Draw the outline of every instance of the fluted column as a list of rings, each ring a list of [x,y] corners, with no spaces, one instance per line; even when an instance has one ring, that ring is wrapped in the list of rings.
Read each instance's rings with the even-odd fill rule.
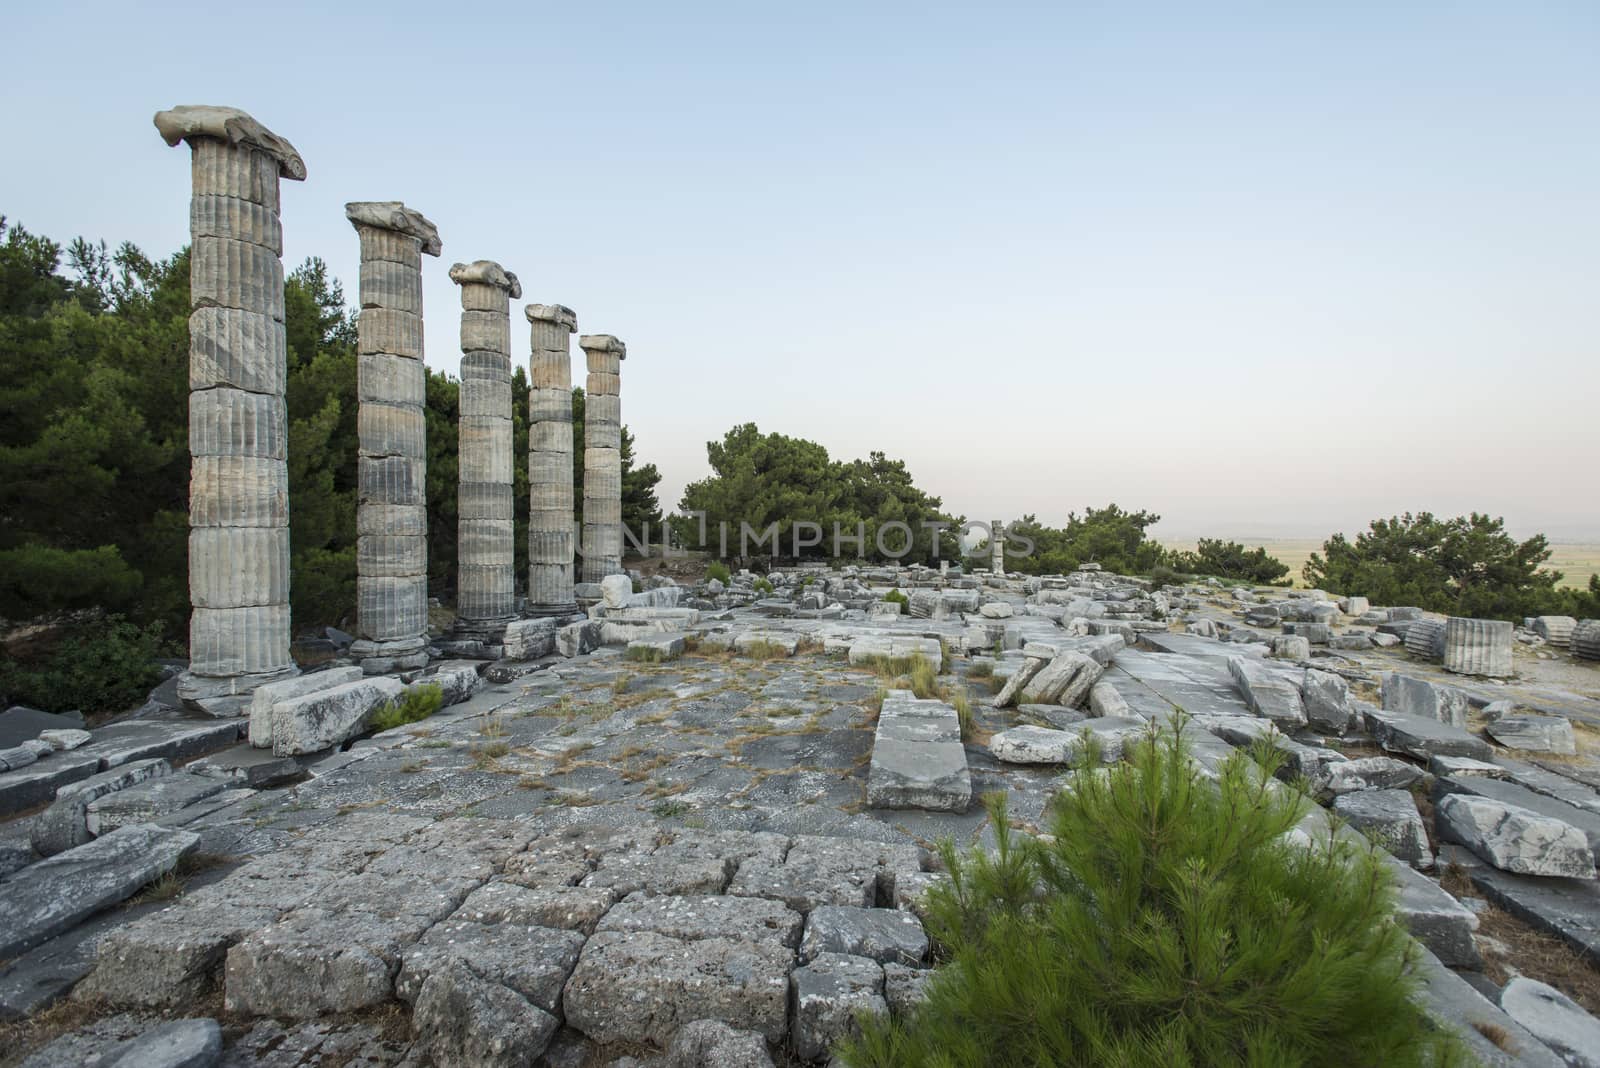
[[[1445,623],[1442,660],[1445,670],[1456,673],[1500,677],[1513,675],[1513,655],[1514,626],[1509,621],[1451,617]]]
[[[995,576],[1003,576],[1005,572],[1004,557],[1004,524],[999,520],[994,520],[991,525],[990,549],[991,559],[990,569]]]
[[[419,213],[398,202],[354,202],[345,209],[360,238],[360,315],[358,325],[358,424],[357,639],[350,651],[369,675],[424,666],[427,661],[427,624],[426,473],[421,255],[439,256],[442,247],[435,226]]]
[[[293,147],[242,111],[226,107],[182,106],[156,114],[154,124],[169,146],[186,140],[192,151],[189,447],[191,455],[189,566],[191,600],[190,665],[177,687],[186,703],[221,714],[237,712],[239,695],[298,671],[290,654],[288,485],[286,459],[286,356],[279,179],[304,180],[305,165]]]
[[[588,370],[585,406],[585,449],[583,519],[582,528],[583,582],[597,582],[608,575],[622,573],[620,414],[620,365],[626,354],[625,345],[612,335],[582,335],[579,342],[586,355]]]
[[[449,277],[462,288],[459,450],[457,612],[455,636],[497,644],[515,615],[514,548],[513,449],[509,301],[522,295],[516,276],[490,260],[452,265]]]
[[[530,495],[528,612],[539,617],[576,613],[574,594],[574,552],[573,443],[570,338],[576,327],[576,313],[561,305],[530,304],[524,309],[531,326],[528,477]]]

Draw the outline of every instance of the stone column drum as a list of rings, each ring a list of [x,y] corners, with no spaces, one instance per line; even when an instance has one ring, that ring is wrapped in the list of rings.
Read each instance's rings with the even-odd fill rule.
[[[360,315],[358,323],[358,407],[357,638],[350,651],[369,675],[420,667],[428,662],[427,610],[426,473],[421,255],[439,256],[442,247],[435,226],[420,214],[398,202],[354,202],[345,209],[360,238]]]
[[[626,354],[625,345],[612,335],[581,335],[579,343],[587,358],[588,371],[585,408],[584,494],[582,531],[583,582],[598,582],[605,576],[622,573],[620,413],[620,365]]]
[[[459,448],[457,614],[454,636],[498,646],[507,624],[515,617],[513,450],[509,301],[522,295],[517,277],[493,261],[482,260],[450,267],[450,278],[462,288]]]
[[[994,520],[991,525],[990,549],[991,553],[991,572],[997,576],[1004,576],[1004,527],[1002,521]]]
[[[530,499],[528,613],[535,616],[569,615],[577,611],[574,595],[575,532],[573,486],[573,438],[570,339],[577,326],[575,312],[562,305],[529,304],[524,310],[531,327],[528,465]]]
[[[191,601],[190,666],[178,683],[178,695],[194,707],[222,714],[237,713],[241,697],[259,685],[297,673],[290,651],[288,482],[286,460],[284,280],[279,202],[279,179],[304,180],[305,165],[292,146],[241,110],[211,106],[182,106],[158,113],[153,122],[169,146],[186,140],[192,151],[189,447],[191,455],[189,566]]]
[[[1450,617],[1444,627],[1443,664],[1445,670],[1455,673],[1500,677],[1510,676],[1513,672],[1512,652],[1514,625],[1507,621]]]

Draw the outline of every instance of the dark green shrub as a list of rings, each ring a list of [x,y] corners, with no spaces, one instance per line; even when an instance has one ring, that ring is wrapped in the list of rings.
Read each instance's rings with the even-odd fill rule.
[[[438,683],[411,686],[398,701],[391,700],[379,708],[373,715],[371,723],[374,731],[381,731],[407,724],[421,721],[431,716],[441,708],[443,703],[443,690]]]
[[[117,615],[73,625],[69,635],[38,659],[0,658],[0,705],[16,703],[54,712],[77,709],[89,715],[118,712],[140,704],[162,677],[155,661],[161,652],[160,623],[140,628]]]
[[[1169,585],[1182,585],[1187,577],[1167,565],[1158,565],[1150,571],[1150,578],[1153,588],[1157,589]]]
[[[757,577],[753,584],[753,588],[758,592],[766,594],[772,594],[775,588],[771,582],[765,577]]]
[[[908,596],[898,589],[893,589],[884,595],[883,601],[897,603],[902,606],[903,611],[909,611],[910,602]]]
[[[707,581],[715,579],[726,585],[731,584],[731,573],[728,567],[720,562],[713,562],[707,569],[705,577]]]
[[[1217,784],[1198,776],[1179,738],[1170,733],[1133,745],[1128,762],[1105,771],[1081,770],[1055,803],[1049,845],[1012,838],[1003,797],[990,801],[997,851],[961,855],[948,842],[942,847],[951,882],[930,892],[928,925],[946,961],[928,984],[927,1001],[908,1018],[862,1020],[862,1035],[835,1051],[852,1066],[1157,1065],[1404,1065],[1460,1063],[1459,1041],[1431,1029],[1412,999],[1414,943],[1395,917],[1390,876],[1377,853],[1333,839],[1307,849],[1284,840],[1302,813],[1302,795],[1276,785],[1242,752],[1227,761]]]

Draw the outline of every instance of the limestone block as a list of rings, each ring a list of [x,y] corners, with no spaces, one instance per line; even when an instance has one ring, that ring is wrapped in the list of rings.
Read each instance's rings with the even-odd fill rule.
[[[1260,661],[1241,656],[1231,656],[1228,660],[1229,672],[1246,704],[1254,714],[1271,720],[1282,729],[1289,730],[1306,724],[1306,715],[1300,692],[1293,683]]]
[[[529,452],[558,454],[565,457],[570,471],[570,457],[573,451],[573,433],[571,423],[564,421],[546,421],[529,425]]]
[[[1418,869],[1428,869],[1434,866],[1424,825],[1411,793],[1404,789],[1375,789],[1345,793],[1335,798],[1332,808],[1334,812],[1357,830],[1362,832],[1399,859]]]
[[[621,468],[620,451],[614,446],[604,447],[586,447],[584,451],[585,496],[608,497],[620,491],[620,474]],[[591,493],[590,488],[591,480],[595,481],[596,491]]]
[[[808,915],[799,947],[799,959],[811,962],[827,952],[868,958],[881,964],[896,963],[913,966],[922,963],[931,945],[921,922],[913,913],[899,909],[820,905]]]
[[[512,522],[514,518],[515,502],[510,478],[500,482],[464,482],[458,485],[458,517],[463,521]]]
[[[1027,682],[1019,694],[1024,703],[1056,704],[1077,708],[1086,700],[1091,689],[1103,673],[1103,667],[1091,657],[1075,651],[1065,651],[1054,657]]]
[[[192,605],[205,608],[236,608],[260,605],[283,605],[289,602],[290,579],[289,570],[290,548],[288,527],[195,527],[189,533],[190,591]]]
[[[460,347],[465,352],[480,351],[504,354],[509,353],[511,345],[509,321],[504,312],[462,310],[460,322]]]
[[[357,536],[425,536],[427,529],[426,509],[421,505],[367,503],[357,510]]]
[[[1575,1068],[1592,1068],[1600,1064],[1600,1021],[1560,991],[1546,984],[1524,976],[1513,976],[1499,993],[1499,1005],[1510,1017],[1562,1058],[1566,1064]]]
[[[288,524],[288,488],[287,469],[283,460],[263,457],[196,455],[191,459],[190,526],[280,527]]]
[[[598,1042],[632,1041],[665,1044],[681,1026],[694,1020],[711,1019],[763,1035],[769,1043],[781,1040],[787,1027],[787,976],[793,960],[790,948],[774,942],[750,942],[714,937],[686,941],[653,932],[597,931],[588,941],[563,995],[566,1023]]]
[[[274,704],[358,680],[364,676],[361,668],[354,666],[340,666],[297,676],[257,687],[252,693],[249,708],[249,741],[253,747],[266,748],[271,747],[272,709]]]
[[[405,687],[401,680],[390,677],[372,677],[346,683],[274,703],[271,713],[272,750],[278,756],[289,756],[318,752],[338,745],[366,729],[371,714],[388,701],[400,699]]]
[[[428,976],[416,996],[411,1026],[436,1068],[518,1068],[538,1061],[561,1024],[559,1020],[509,987],[482,978],[463,962],[455,961]]]
[[[425,505],[425,461],[403,456],[385,457],[361,457],[358,466],[358,498],[363,508],[370,503],[408,505]]]
[[[1302,689],[1302,698],[1308,723],[1313,729],[1331,732],[1342,735],[1351,724],[1352,716],[1349,704],[1349,686],[1341,675],[1307,668]]]
[[[600,579],[602,602],[606,608],[619,609],[627,606],[628,600],[632,593],[632,586],[631,579],[625,575],[611,575]]]
[[[1446,623],[1444,639],[1443,659],[1445,670],[1456,673],[1500,677],[1513,674],[1512,653],[1514,626],[1509,621],[1473,619],[1452,616]]]
[[[553,420],[570,424],[572,417],[572,396],[570,390],[565,388],[543,388],[535,386],[530,389],[529,401],[530,405],[529,418],[530,424]]]
[[[358,319],[358,352],[366,354],[384,354],[420,360],[424,349],[423,321],[420,314],[402,309],[370,307],[363,309]]]
[[[620,398],[614,395],[599,394],[586,398],[585,415],[586,426],[591,420],[596,424],[621,424]]]
[[[1520,874],[1591,879],[1595,877],[1594,857],[1584,832],[1560,820],[1506,802],[1464,794],[1449,794],[1439,800],[1436,810],[1440,834],[1461,843],[1495,867]]]
[[[190,615],[190,670],[197,675],[209,677],[229,677],[283,672],[294,667],[290,651],[290,611],[288,603],[217,609],[196,607]]]
[[[196,237],[220,238],[247,242],[263,246],[279,257],[282,252],[282,228],[277,212],[255,202],[235,197],[200,194],[192,197],[190,211],[191,236]]]
[[[1405,753],[1424,761],[1436,755],[1470,757],[1476,759],[1488,759],[1492,754],[1490,746],[1480,738],[1454,726],[1431,718],[1407,713],[1374,709],[1366,705],[1363,717],[1368,731],[1384,750]]]
[[[1364,790],[1405,790],[1421,779],[1423,774],[1415,765],[1388,757],[1377,756],[1330,762],[1324,766],[1314,783],[1322,792],[1338,795]]]
[[[511,359],[505,351],[472,351],[462,352],[460,378],[464,385],[470,381],[474,389],[492,387],[509,387],[512,379]]]
[[[293,180],[303,180],[306,173],[303,161],[288,141],[265,127],[247,113],[237,108],[211,105],[182,105],[156,113],[153,121],[162,137],[170,147],[188,140],[198,156],[203,150],[209,155],[230,155],[258,159],[271,164],[270,178],[264,180],[275,189],[278,175]]]
[[[472,420],[475,424],[487,426],[489,421],[504,422],[509,430],[511,420],[512,400],[509,383],[464,379],[460,387],[460,417],[463,421]]]
[[[379,577],[360,575],[357,581],[357,610],[359,636],[375,641],[389,641],[414,637],[425,633],[427,625],[427,591],[425,574],[414,577]]]
[[[1577,752],[1574,732],[1570,721],[1564,717],[1552,715],[1522,714],[1501,716],[1487,725],[1487,732],[1500,744],[1513,749],[1532,752],[1544,752],[1572,756]]]
[[[459,548],[463,561],[482,563],[504,562],[509,565],[514,548],[514,524],[508,520],[463,520],[459,527]]]
[[[696,1020],[680,1028],[667,1049],[662,1068],[708,1068],[713,1065],[719,1068],[773,1068],[773,1063],[763,1036],[752,1032],[737,1030],[716,1020]]]
[[[193,307],[217,306],[261,313],[280,323],[284,316],[284,274],[281,261],[273,250],[253,243],[209,237],[193,239],[191,251],[191,301]]]
[[[555,353],[546,353],[535,350],[530,362],[530,386],[538,391],[561,392],[569,397],[572,386],[570,360],[565,350]]]
[[[91,803],[109,794],[170,773],[172,769],[165,759],[156,758],[132,761],[112,769],[60,787],[52,804],[32,822],[30,840],[34,850],[43,856],[53,856],[91,841],[96,835],[89,829],[88,810]]]
[[[806,966],[795,969],[790,978],[793,1006],[791,1036],[795,1051],[802,1060],[810,1061],[821,1060],[838,1041],[858,1032],[858,1018],[864,1015],[887,1016],[889,1009],[883,995],[883,966],[866,958],[826,952]]]
[[[547,530],[557,529],[561,524],[553,521],[553,513],[565,516],[564,525],[571,525],[575,501],[573,484],[570,476],[565,482],[547,482],[538,477],[548,475],[548,471],[541,469],[532,473],[537,477],[530,479],[530,513],[542,516],[540,527]],[[542,466],[542,456],[547,454],[536,454],[536,466]],[[570,473],[571,467],[569,462],[565,467]]]
[[[964,813],[971,801],[972,783],[961,738],[961,724],[953,707],[938,700],[917,700],[907,691],[895,690],[885,699],[877,722],[867,784],[868,805],[877,808],[916,808]]]
[[[1444,653],[1445,621],[1418,619],[1411,622],[1404,632],[1403,640],[1407,650],[1411,655],[1427,660],[1440,660]]]
[[[252,456],[283,460],[287,454],[287,427],[286,410],[283,397],[249,392],[227,387],[191,391],[189,410],[189,448],[192,455]]]
[[[1600,660],[1600,620],[1588,619],[1579,622],[1574,629],[1570,645],[1573,655],[1578,658],[1592,661]]]
[[[420,269],[420,256],[414,263],[409,257],[414,254],[440,255],[442,245],[435,225],[419,212],[398,201],[347,202],[346,215],[361,237],[363,259],[393,259]]]
[[[426,403],[426,367],[420,360],[386,352],[368,352],[358,355],[358,399],[359,403],[378,402],[421,407]]]
[[[613,526],[621,523],[621,501],[616,498],[593,498],[586,496],[584,504],[584,522],[589,525],[604,526]]]
[[[552,618],[516,620],[506,627],[503,639],[504,659],[516,661],[536,659],[551,654],[555,647],[556,624]]]
[[[508,619],[514,614],[514,590],[515,576],[513,563],[508,556],[502,563],[473,563],[464,561],[458,565],[457,613],[460,621],[494,620],[501,621]]]
[[[191,175],[193,195],[235,198],[255,203],[275,213],[280,211],[280,163],[264,151],[242,150],[224,142],[204,138],[191,141]]]
[[[190,349],[189,385],[192,390],[207,389],[218,386],[231,387],[264,394],[282,395],[286,379],[286,344],[283,324],[263,313],[234,308],[202,307],[194,310],[189,319]]]
[[[460,443],[458,472],[461,481],[511,485],[513,473],[510,420],[481,421],[481,419],[459,424]]]
[[[1390,671],[1383,676],[1381,687],[1381,703],[1382,709],[1432,719],[1459,729],[1466,726],[1470,703],[1466,694],[1458,689]]]
[[[365,458],[398,457],[423,457],[426,453],[424,408],[414,405],[396,405],[364,400],[358,407],[357,421],[361,455]]]
[[[395,578],[412,579],[427,574],[427,538],[419,536],[357,535],[357,566],[359,575],[370,578]]]
[[[1573,616],[1550,616],[1535,617],[1532,629],[1539,636],[1552,645],[1563,648],[1569,647],[1578,622]]]
[[[529,602],[536,607],[565,607],[573,604],[575,566],[569,562],[553,564],[535,564],[530,567]]]
[[[553,530],[530,528],[528,540],[530,561],[540,564],[569,564],[573,561],[574,547],[574,537],[569,524],[569,528]]]

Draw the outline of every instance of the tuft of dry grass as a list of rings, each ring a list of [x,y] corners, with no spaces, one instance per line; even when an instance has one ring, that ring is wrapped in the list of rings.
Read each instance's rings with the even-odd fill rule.
[[[1472,1027],[1501,1050],[1513,1055],[1517,1054],[1519,1050],[1509,1031],[1497,1024],[1483,1021],[1472,1021]]]

